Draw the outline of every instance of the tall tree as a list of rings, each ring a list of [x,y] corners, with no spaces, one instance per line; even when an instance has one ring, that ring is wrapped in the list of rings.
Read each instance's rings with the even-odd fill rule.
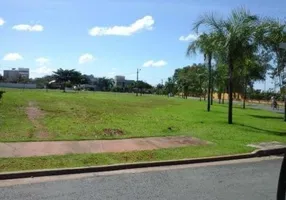
[[[286,42],[286,22],[284,21],[279,20],[275,19],[264,19],[262,23],[260,24],[259,29],[259,33],[257,36],[262,43],[262,46],[270,53],[273,58],[275,65],[272,72],[272,76],[275,77],[279,78],[279,86],[281,86],[281,81],[282,83],[281,77],[282,73],[283,73],[286,62],[286,53],[283,49],[279,48],[280,43],[285,42]]]
[[[104,77],[100,77],[102,78],[98,78],[96,83],[94,84],[100,89],[98,90],[105,91],[110,91],[111,89],[114,85],[114,81],[115,80]]]
[[[161,95],[163,94],[164,86],[164,85],[160,83],[156,85],[155,90],[156,94]]]
[[[175,81],[180,92],[182,92],[184,98],[186,98],[190,94],[194,96],[198,96],[200,97],[204,94],[205,88],[205,84],[207,81],[208,74],[205,66],[201,64],[196,65],[196,64],[191,65],[193,66],[187,66],[183,68],[179,69],[176,69],[173,78]]]
[[[215,67],[213,75],[213,81],[215,89],[216,87],[219,103],[224,103],[224,94],[226,90],[227,86],[227,69],[226,65],[217,61],[216,63],[216,67]]]
[[[164,88],[166,92],[164,93],[168,94],[170,93],[175,94],[176,92],[176,86],[175,81],[173,77],[169,77],[165,83],[165,84]]]
[[[205,55],[204,56],[204,57],[208,64],[208,96],[207,111],[210,111],[211,102],[211,98],[212,78],[212,73],[211,75],[212,69],[212,64],[211,66],[214,50],[215,52],[215,48],[216,34],[214,33],[209,34],[203,33],[205,34],[200,35],[198,39],[190,43],[187,50],[187,55],[189,56],[192,54],[196,54],[197,49],[198,50]]]
[[[230,16],[226,19],[221,18],[217,18],[214,14],[207,14],[201,17],[194,25],[194,29],[198,32],[200,27],[203,26],[209,28],[209,31],[217,35],[216,40],[216,46],[224,50],[226,55],[228,67],[228,80],[229,78],[228,85],[229,102],[228,115],[228,123],[231,124],[233,123],[232,110],[233,112],[233,76],[234,68],[239,59],[244,56],[246,50],[254,45],[256,31],[259,20],[257,16],[252,14],[248,11],[242,8],[236,9],[231,12]]]
[[[81,84],[82,74],[74,69],[69,70],[67,69],[65,70],[61,68],[56,71],[53,72],[53,76],[57,83],[59,83],[64,92],[66,91],[65,88],[68,83],[75,85]]]
[[[239,73],[241,78],[239,83],[242,87],[242,91],[241,92],[243,95],[243,109],[245,109],[245,103],[247,96],[247,87],[253,85],[255,81],[264,80],[265,80],[267,71],[271,68],[271,67],[270,63],[269,65],[270,59],[269,55],[264,52],[260,52],[259,54],[250,54],[247,58],[242,60],[240,69],[238,73]]]
[[[286,22],[284,21],[277,20],[273,19],[267,19],[262,23],[260,31],[264,33],[262,37],[261,38],[264,44],[265,49],[269,50],[272,54],[274,58],[274,61],[276,65],[273,69],[272,74],[272,78],[274,79],[278,78],[279,82],[280,91],[285,94],[284,95],[284,121],[286,121],[286,88],[283,82],[284,77],[285,73],[284,73],[286,62],[286,50],[284,49],[279,48],[280,43],[285,42],[286,42]]]

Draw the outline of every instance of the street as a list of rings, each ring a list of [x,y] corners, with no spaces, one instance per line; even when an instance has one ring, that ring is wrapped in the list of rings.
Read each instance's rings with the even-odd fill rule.
[[[76,200],[113,199],[127,200],[142,199],[170,199],[187,200],[192,199],[196,200],[213,199],[220,199],[266,200],[275,199],[278,179],[282,158],[276,157],[271,157],[267,158],[260,158],[204,164],[187,165],[183,166],[161,167],[142,169],[126,170],[115,172],[110,172],[76,175],[23,179],[15,180],[1,181],[0,186],[0,200]]]

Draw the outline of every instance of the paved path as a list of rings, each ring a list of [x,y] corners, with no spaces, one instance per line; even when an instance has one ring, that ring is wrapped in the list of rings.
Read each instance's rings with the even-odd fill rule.
[[[284,104],[280,106],[279,110],[275,109],[274,110],[272,109],[270,104],[257,103],[251,102],[246,102],[246,106],[247,108],[251,108],[265,110],[279,113],[284,114]],[[234,100],[233,103],[238,105],[242,106],[243,102],[242,101],[238,101]],[[199,100],[199,98],[197,97],[188,97],[188,99],[192,99]],[[218,99],[214,99],[214,102],[218,103]],[[227,98],[225,101],[225,104],[229,103],[228,102]],[[206,100],[205,102],[207,102]]]
[[[284,104],[282,107],[281,104],[279,110],[275,109],[272,109],[270,105],[260,104],[250,103],[249,102],[247,106],[255,109],[260,109],[270,111],[279,113],[284,114]]]
[[[58,155],[62,155],[72,153],[93,153],[116,152],[136,151],[143,150],[151,150],[155,149],[164,148],[178,147],[192,145],[203,145],[208,143],[192,137],[178,136],[180,137],[159,137],[127,139],[115,140],[104,140],[82,141],[63,141],[41,142],[29,142],[7,143],[0,143],[0,157],[24,157],[37,156]]]
[[[112,200],[275,200],[279,173],[282,159],[265,159],[255,161],[223,162],[215,164],[211,163],[206,166],[200,166],[194,167],[190,165],[186,168],[166,168],[154,170],[141,169],[108,173],[108,172],[81,175],[65,176],[47,177],[8,181],[1,181],[0,186],[0,199],[5,200],[103,200],[107,199]]]

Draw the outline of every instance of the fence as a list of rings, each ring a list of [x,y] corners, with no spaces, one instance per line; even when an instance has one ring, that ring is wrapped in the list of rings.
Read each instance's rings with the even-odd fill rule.
[[[36,89],[36,84],[32,84],[16,83],[0,83],[0,87],[11,88],[17,88],[24,89],[22,88],[31,89]]]

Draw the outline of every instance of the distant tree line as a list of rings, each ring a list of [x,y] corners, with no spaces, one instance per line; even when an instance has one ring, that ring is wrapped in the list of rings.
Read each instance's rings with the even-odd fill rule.
[[[40,78],[31,79],[27,81],[27,82],[36,84],[38,88],[58,89],[62,89],[64,92],[66,88],[76,88],[81,91],[82,89],[87,90],[107,91],[118,92],[135,92],[138,90],[139,94],[146,93],[152,93],[153,87],[149,84],[143,81],[133,82],[123,87],[115,86],[114,79],[105,77],[95,77],[92,75],[87,75],[73,69],[69,70],[70,69],[61,69],[54,71],[52,75],[45,76]]]
[[[272,90],[268,91],[254,90],[248,92],[248,99],[251,100],[264,101],[269,102],[271,98],[272,97],[273,97],[278,101],[284,101],[284,94],[278,92],[270,91]]]

